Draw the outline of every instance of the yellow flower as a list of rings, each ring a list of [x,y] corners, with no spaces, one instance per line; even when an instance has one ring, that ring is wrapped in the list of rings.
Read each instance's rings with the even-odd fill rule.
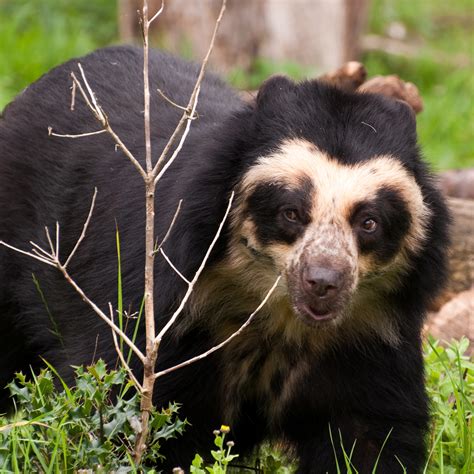
[[[220,430],[223,433],[229,433],[230,431],[230,427],[226,425],[221,425]]]

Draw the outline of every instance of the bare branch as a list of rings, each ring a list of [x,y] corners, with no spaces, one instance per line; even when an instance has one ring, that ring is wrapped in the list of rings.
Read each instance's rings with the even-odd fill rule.
[[[102,122],[95,109],[88,96],[81,83],[77,78],[73,71],[72,73],[71,71],[71,77],[73,80],[73,86],[76,85],[76,86],[79,90],[87,105],[94,114],[101,124]]]
[[[81,234],[76,243],[68,258],[63,266],[66,268],[74,255],[85,236],[86,234],[87,229],[91,219],[95,204],[95,202],[97,194],[97,188],[94,188],[94,191],[89,212],[83,227]]]
[[[204,58],[193,90],[187,107],[176,128],[162,152],[153,170],[153,174],[157,175],[170,149],[179,135],[186,120],[190,121],[190,117],[194,117],[194,112],[189,115],[189,111],[196,108],[197,99],[199,95],[201,83],[202,83],[210,55],[214,47],[215,40],[226,6],[226,0],[223,0],[221,8],[218,16],[207,52]]]
[[[143,42],[143,75],[144,97],[144,121],[145,143],[145,157],[147,174],[151,172],[153,167],[152,162],[151,137],[150,122],[150,99],[149,76],[149,42],[148,44],[149,34],[148,7],[148,2],[144,1],[143,4],[142,16]]]
[[[59,223],[60,222],[56,221],[56,245],[55,254],[58,260],[59,260],[59,250],[60,232]]]
[[[74,138],[72,139],[86,137],[100,134],[104,133],[108,133],[106,129],[102,129],[97,131],[92,132],[88,132],[80,134],[61,134],[53,132],[53,131],[52,127],[48,127],[48,135],[63,138]]]
[[[112,333],[114,345],[119,358],[123,366],[129,375],[139,392],[142,392],[142,387],[135,376],[134,376],[133,372],[124,357],[119,345],[116,333],[112,329]],[[111,322],[115,325],[113,314],[113,308],[111,303],[109,301],[109,311]]]
[[[104,111],[97,105],[98,108],[92,103],[82,85],[73,72],[72,71],[71,76],[87,105],[97,119],[103,126],[106,131],[113,137],[114,141],[132,163],[145,181],[147,177],[145,171],[138,161],[116,133],[111,126]],[[81,66],[81,69],[82,76],[85,77],[85,74]]]
[[[154,181],[155,186],[161,178],[177,157],[182,148],[187,137],[189,133],[192,119],[195,115],[197,106],[200,88],[198,88],[198,93],[192,108],[188,116],[187,111],[183,117],[187,117],[183,121],[186,121],[186,127],[184,132],[181,137],[180,141],[169,160],[165,164],[158,173]]]
[[[242,333],[245,328],[251,323],[255,316],[261,309],[266,303],[276,288],[281,278],[281,275],[277,277],[277,278],[272,286],[264,298],[256,309],[240,327],[240,328],[223,341],[217,345],[211,348],[207,351],[199,355],[194,357],[174,366],[156,373],[154,374],[155,378],[158,378],[171,372],[193,363],[207,357],[214,352],[220,349],[227,344],[233,339]]]
[[[78,285],[71,277],[67,271],[67,269],[56,260],[56,265],[70,285],[74,288],[84,302],[88,304],[101,319],[119,336],[123,339],[126,344],[130,347],[140,360],[143,363],[145,359],[144,355],[138,348],[120,328],[110,320],[110,319],[94,302],[88,298],[81,288]]]
[[[159,252],[168,239],[174,226],[181,208],[182,203],[184,199],[180,199],[178,203],[178,205],[171,222],[165,235],[162,241],[154,251],[155,253]]]
[[[169,103],[170,105],[174,106],[174,107],[186,112],[188,111],[187,107],[182,106],[178,104],[168,97],[162,90],[158,88],[157,91],[163,99]],[[197,118],[197,114],[196,117],[192,117],[195,118]]]
[[[41,262],[51,266],[56,266],[55,262],[50,258],[43,257],[37,254],[22,250],[5,242],[1,240],[0,241],[0,245],[2,245],[21,254],[28,256]],[[42,251],[46,253],[44,250]]]
[[[58,256],[55,253],[55,247],[52,242],[52,239],[51,239],[48,227],[45,226],[45,232],[50,248],[50,252],[54,259],[57,259]]]
[[[148,26],[151,25],[152,22],[163,12],[164,8],[164,0],[162,0],[160,9],[157,12],[148,22]]]
[[[33,252],[37,253],[37,254],[47,258],[50,259],[54,259],[54,256],[49,253],[33,241],[29,241],[30,244],[34,247]]]
[[[76,82],[73,81],[71,91],[71,99],[70,110],[73,111],[74,111],[75,107],[76,87],[77,88]]]
[[[78,67],[81,73],[82,79],[86,87],[93,105],[93,107],[101,121],[105,126],[108,122],[108,120],[102,109],[99,105],[96,98],[94,93],[89,84],[81,64],[79,63],[78,62]]]
[[[145,361],[145,356],[121,329],[110,320],[107,316],[93,301],[89,299],[76,282],[71,277],[67,271],[65,266],[60,263],[56,255],[51,254],[51,257],[43,257],[37,253],[27,252],[0,240],[0,244],[23,255],[25,255],[46,264],[57,268],[68,282],[76,291],[84,302],[88,304],[100,318],[106,322],[125,342],[135,353],[142,363]],[[46,251],[42,249],[36,244],[33,245],[46,255]]]
[[[189,285],[191,283],[176,267],[171,261],[161,247],[160,251],[163,256],[172,269],[173,269],[178,276]]]
[[[188,286],[188,288],[179,306],[175,311],[170,319],[155,338],[154,343],[155,345],[159,345],[164,335],[174,323],[179,315],[180,315],[193,290],[195,284],[200,276],[215,245],[222,231],[224,224],[226,221],[231,208],[234,196],[234,190],[231,194],[225,214],[211,243],[208,248],[200,266]]]

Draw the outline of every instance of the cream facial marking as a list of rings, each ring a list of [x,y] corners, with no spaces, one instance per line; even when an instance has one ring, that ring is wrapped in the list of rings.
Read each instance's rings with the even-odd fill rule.
[[[423,201],[421,191],[414,179],[397,160],[389,156],[379,156],[367,161],[351,165],[344,165],[329,157],[307,141],[294,139],[284,143],[276,153],[259,159],[256,165],[251,168],[243,180],[242,192],[248,196],[259,183],[271,180],[296,189],[304,179],[310,178],[316,191],[312,213],[312,221],[318,223],[334,221],[339,224],[347,222],[354,204],[375,199],[379,191],[388,188],[396,190],[406,203],[412,222],[404,241],[405,247],[415,253],[423,243],[425,236],[425,227],[430,211]]]
[[[262,286],[259,281],[267,283],[269,278],[280,273],[285,277],[279,290],[273,295],[276,301],[279,297],[285,306],[289,304],[297,315],[310,325],[347,315],[347,308],[357,291],[358,285],[368,279],[377,286],[377,281],[382,281],[385,289],[397,284],[399,274],[407,269],[407,252],[416,252],[424,242],[425,226],[430,211],[423,201],[421,191],[414,179],[394,157],[378,156],[364,162],[348,165],[331,158],[307,141],[293,139],[283,143],[277,152],[260,158],[244,176],[240,190],[238,204],[232,215],[233,234],[227,261],[229,266],[252,281],[251,290],[258,292]],[[310,201],[302,206],[303,212],[292,201],[287,204],[295,207],[296,214],[290,213],[291,221],[304,224],[298,234],[286,240],[262,237],[260,216],[251,215],[248,204],[256,195],[266,197],[269,205],[283,194],[291,200],[298,192]],[[407,217],[404,228],[399,230],[394,222],[383,223],[383,216],[361,214],[360,220],[354,209],[375,203],[384,210],[394,202],[403,208]],[[370,239],[392,247],[384,252],[371,251]],[[377,236],[384,223],[389,232]],[[264,201],[261,218],[268,218]],[[397,233],[399,237],[396,242],[390,242]],[[272,196],[272,187],[279,191]],[[266,193],[260,192],[263,185]]]

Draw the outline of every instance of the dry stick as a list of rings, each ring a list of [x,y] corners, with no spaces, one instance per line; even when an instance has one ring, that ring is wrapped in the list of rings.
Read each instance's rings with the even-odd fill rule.
[[[104,128],[113,138],[117,146],[120,148],[135,167],[144,180],[146,179],[146,173],[138,161],[116,133],[111,126],[105,113],[97,104],[94,97],[92,103],[81,83],[77,78],[75,74],[71,72],[71,77],[74,83],[79,90],[87,105],[94,115]],[[86,86],[90,90],[84,71],[80,63],[77,63]],[[92,90],[88,93],[92,94]]]
[[[91,204],[87,218],[84,224],[83,229],[79,238],[76,243],[76,244],[71,252],[64,265],[64,268],[66,268],[74,255],[85,236],[86,234],[87,229],[92,216],[93,211],[95,204],[97,193],[97,188],[94,188],[94,193],[93,195]]]
[[[182,106],[178,104],[168,97],[166,96],[162,90],[158,88],[157,91],[163,99],[176,108],[180,109],[180,110],[188,112],[187,111],[187,107]]]
[[[163,249],[160,249],[160,252],[166,261],[179,277],[189,285],[191,283],[190,282],[177,268],[171,261]]]
[[[195,110],[195,103],[199,94],[200,88],[205,72],[209,58],[214,47],[215,39],[224,13],[226,8],[226,0],[223,0],[221,8],[218,16],[207,52],[204,58],[193,90],[185,112],[183,114],[178,124],[171,137],[160,156],[153,170],[153,174],[157,175],[161,166],[167,155],[169,150],[180,133],[185,121],[194,116],[194,113],[188,113],[194,108]]]
[[[59,242],[60,240],[59,223],[60,222],[56,221],[56,245],[55,254],[58,259],[59,259]]]
[[[155,200],[155,191],[158,179],[155,179],[159,172],[162,164],[176,138],[179,134],[185,122],[190,120],[194,115],[201,83],[203,79],[206,65],[212,50],[217,30],[225,8],[225,0],[223,0],[221,11],[218,18],[209,49],[203,63],[189,102],[188,110],[184,112],[182,117],[160,156],[155,166],[151,165],[151,149],[149,96],[148,39],[149,24],[148,17],[148,1],[144,0],[142,13],[144,52],[144,99],[145,103],[144,114],[146,161],[147,171],[144,178],[145,186],[146,209],[145,252],[145,268],[144,297],[145,317],[146,357],[144,363],[141,403],[140,407],[141,413],[141,421],[142,431],[137,435],[134,457],[138,465],[145,451],[149,428],[148,424],[150,413],[153,407],[152,399],[155,379],[154,375],[159,345],[162,335],[158,340],[155,335],[154,298],[154,264],[155,252],[154,246],[155,232],[154,228]],[[190,294],[189,287],[187,297],[181,304],[181,310],[175,314],[166,325],[167,329],[173,324],[184,305]],[[176,159],[177,151],[172,158]],[[182,147],[182,139],[179,149]]]
[[[46,235],[50,248],[50,255],[52,255],[54,259],[54,246],[51,239],[48,227],[45,226],[45,231]]]
[[[41,253],[46,255],[44,258],[37,253],[28,252],[6,243],[0,240],[0,244],[19,253],[30,257],[48,265],[58,268],[68,282],[76,291],[84,302],[88,304],[100,318],[104,320],[126,343],[135,353],[141,362],[145,361],[145,356],[120,328],[111,322],[107,315],[91,300],[87,296],[84,292],[71,277],[67,271],[66,267],[60,263],[53,247],[51,253],[49,253],[36,244],[32,243],[36,248],[40,249]]]
[[[188,288],[178,307],[169,320],[156,337],[154,342],[156,347],[158,347],[163,337],[176,320],[181,313],[194,288],[194,286],[200,276],[215,245],[221,233],[231,208],[234,196],[234,192],[232,191],[225,214],[219,225],[218,229],[211,243],[208,248],[204,257],[192,280],[188,283]]]
[[[74,138],[72,139],[86,137],[90,136],[97,135],[104,133],[108,133],[106,129],[102,129],[97,131],[78,134],[59,134],[52,131],[52,127],[48,127],[48,135],[63,138]]]
[[[39,245],[32,241],[29,241],[33,248],[34,247],[32,251],[33,252],[38,255],[45,257],[45,256],[49,259],[51,258],[50,254],[39,246]]]
[[[160,9],[157,12],[148,22],[148,25],[152,25],[150,24],[163,12],[164,8],[164,0],[162,0]]]
[[[151,135],[150,126],[150,99],[149,76],[149,46],[148,42],[149,36],[149,28],[150,24],[148,18],[148,1],[143,3],[142,31],[143,35],[143,76],[144,98],[144,121],[145,143],[145,157],[147,174],[151,173],[152,167]]]
[[[146,218],[145,227],[145,253],[144,286],[145,339],[145,352],[146,356],[143,362],[143,378],[140,405],[141,419],[141,429],[137,436],[134,455],[135,462],[139,465],[145,451],[149,430],[149,421],[150,413],[153,407],[152,399],[154,386],[154,381],[153,377],[157,354],[154,345],[155,329],[154,298],[155,220],[155,185],[152,172],[153,168],[151,150],[150,113],[149,66],[149,54],[148,37],[149,33],[148,2],[144,0],[142,14],[143,52],[144,114],[145,148],[146,173],[144,177]]]
[[[178,205],[171,222],[165,235],[163,239],[156,249],[154,250],[155,254],[159,252],[168,239],[174,226],[181,208],[182,203],[184,199],[180,199],[178,203]]]
[[[93,105],[93,107],[96,112],[98,116],[98,117],[105,126],[107,122],[107,118],[101,107],[99,106],[96,98],[94,93],[89,84],[81,64],[79,63],[78,62],[78,67],[81,73],[81,75]]]
[[[243,324],[240,327],[240,328],[223,341],[217,345],[211,348],[207,351],[199,355],[194,357],[174,366],[156,373],[155,374],[155,378],[158,378],[171,372],[181,368],[187,366],[208,356],[214,352],[220,349],[227,344],[233,339],[242,333],[243,330],[251,323],[255,316],[261,309],[266,303],[276,288],[281,278],[281,275],[277,277],[277,278],[265,297],[259,305]]]
[[[197,107],[200,88],[198,88],[198,93],[188,118],[186,120],[186,127],[184,132],[182,135],[179,143],[172,155],[158,173],[154,181],[155,186],[161,178],[177,157],[183,146],[188,134],[190,130],[191,123],[196,112],[196,107]]]
[[[1,240],[0,241],[0,245],[2,245],[21,254],[28,256],[41,262],[51,266],[56,266],[56,263],[52,261],[51,260],[48,253],[48,258],[44,258],[37,254],[22,250]],[[45,252],[44,249],[43,252]]]
[[[123,339],[126,344],[130,347],[137,356],[142,363],[144,362],[145,356],[138,348],[120,328],[113,323],[110,319],[93,301],[89,299],[83,291],[78,285],[71,277],[67,271],[67,269],[56,260],[56,265],[63,275],[66,280],[76,291],[84,302],[88,304],[94,311],[112,330],[114,332]]]
[[[113,340],[116,351],[121,362],[123,366],[126,370],[136,387],[140,394],[143,390],[141,385],[138,381],[136,377],[134,376],[133,372],[125,359],[121,350],[119,346],[118,340],[115,331],[112,331]],[[113,308],[111,303],[109,301],[109,310],[110,318],[111,322],[115,325],[113,314]]]

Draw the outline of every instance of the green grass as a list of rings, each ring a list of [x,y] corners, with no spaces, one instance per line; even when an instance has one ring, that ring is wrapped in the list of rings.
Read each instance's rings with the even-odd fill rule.
[[[94,366],[76,369],[76,387],[70,388],[60,380],[56,387],[52,378],[57,375],[52,367],[30,380],[21,375],[9,386],[16,399],[17,412],[10,418],[0,418],[0,472],[24,473],[29,472],[42,472],[61,473],[101,465],[104,472],[121,468],[123,472],[137,472],[138,466],[134,465],[132,455],[139,412],[139,401],[124,370],[108,371],[100,360]],[[429,458],[423,474],[471,474],[474,469],[474,435],[472,403],[474,399],[474,362],[466,355],[469,344],[467,338],[444,347],[432,340],[426,343],[424,349],[427,389],[431,402],[431,429],[427,441]],[[153,412],[151,424],[151,446],[145,457],[146,462],[156,463],[159,459],[160,444],[171,437],[179,436],[186,424],[178,420],[176,414],[178,407],[171,404],[167,409]],[[210,451],[214,462],[214,473],[224,473],[238,451],[238,445],[224,444],[224,436],[229,427],[221,427],[221,431],[215,433],[215,449]],[[291,474],[295,468],[279,451],[267,445],[258,454],[265,474]],[[351,462],[353,446],[343,446],[345,454],[344,465],[338,466],[338,472],[357,474]],[[327,427],[334,445],[342,442],[337,427]],[[196,474],[203,472],[202,460],[197,455],[194,465]],[[110,395],[115,391],[132,393],[127,399],[119,395],[116,400]],[[250,461],[237,461],[242,465],[251,465]],[[379,472],[374,465],[374,473]]]
[[[474,166],[474,110],[473,106],[474,92],[474,75],[473,58],[474,38],[472,27],[474,20],[474,10],[472,0],[455,0],[447,2],[443,0],[416,1],[408,0],[373,0],[369,24],[370,31],[381,36],[387,36],[389,25],[398,22],[406,28],[405,42],[415,47],[415,57],[408,57],[380,52],[369,52],[364,55],[363,60],[370,74],[397,74],[404,79],[415,83],[419,88],[424,101],[425,109],[418,117],[418,128],[420,140],[428,160],[438,169]]]
[[[390,24],[397,21],[406,28],[406,42],[416,46],[414,56],[393,55],[382,52],[368,52],[362,57],[370,76],[381,74],[397,74],[404,79],[414,82],[419,88],[426,108],[418,117],[418,129],[421,143],[427,159],[438,169],[474,166],[474,84],[473,51],[474,39],[472,31],[474,17],[472,0],[421,0],[372,0],[368,31],[385,37]],[[25,87],[51,68],[65,60],[116,41],[116,2],[111,0],[95,0],[91,2],[79,0],[0,0],[0,109]],[[305,68],[292,62],[276,63],[261,58],[256,60],[249,71],[235,70],[230,73],[229,80],[235,87],[255,89],[271,74],[284,73],[296,79],[315,76],[315,69]]]
[[[415,55],[409,57],[379,51],[367,52],[361,58],[367,69],[369,76],[397,74],[403,79],[415,83],[419,89],[424,102],[424,110],[418,117],[418,133],[425,156],[435,170],[474,166],[474,74],[473,59],[474,37],[472,30],[474,19],[474,8],[472,0],[453,0],[448,2],[444,0],[372,0],[368,29],[370,33],[386,37],[389,25],[395,22],[402,23],[406,30],[405,42],[414,46]],[[258,59],[248,72],[236,70],[231,73],[230,80],[236,87],[254,89],[271,74],[284,73],[295,79],[314,76],[316,71],[291,63],[276,64],[264,59]]]
[[[116,39],[116,20],[115,1],[105,0],[86,1],[82,0],[0,0],[0,110],[22,89],[53,67],[72,57],[84,54],[96,48],[110,43]]]

